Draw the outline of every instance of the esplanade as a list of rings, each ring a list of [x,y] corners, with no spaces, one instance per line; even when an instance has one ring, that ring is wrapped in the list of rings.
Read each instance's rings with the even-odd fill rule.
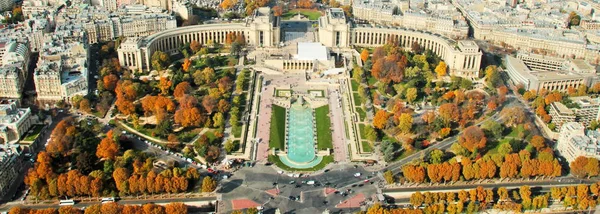
[[[347,20],[342,10],[338,8],[330,8],[318,21],[317,41],[329,48],[347,49],[353,46],[366,47],[373,47],[380,46],[392,39],[405,48],[410,48],[414,43],[418,43],[424,50],[430,50],[444,60],[449,67],[450,74],[465,77],[478,78],[482,54],[475,42],[468,40],[462,40],[456,41],[441,35],[419,30],[395,27],[368,25],[355,25]],[[171,54],[176,53],[179,47],[186,43],[197,41],[202,44],[206,44],[210,42],[222,44],[226,42],[226,34],[233,33],[244,36],[247,45],[254,47],[276,47],[280,44],[283,32],[280,27],[280,18],[274,16],[270,8],[263,7],[256,10],[254,15],[248,18],[243,23],[230,23],[198,25],[178,28],[157,33],[144,38],[128,38],[118,49],[119,60],[123,66],[136,70],[151,70],[150,58],[155,51],[159,50]]]

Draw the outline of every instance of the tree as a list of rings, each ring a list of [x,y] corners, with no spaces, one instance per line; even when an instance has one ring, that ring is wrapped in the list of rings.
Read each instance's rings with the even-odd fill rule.
[[[192,62],[189,58],[185,58],[184,61],[184,63],[182,65],[182,69],[186,72],[188,72],[190,68],[191,66],[192,68]]]
[[[167,95],[172,84],[172,81],[164,77],[161,77],[159,82],[158,86],[161,91],[162,96],[163,95]]]
[[[458,120],[460,115],[459,112],[458,107],[456,104],[452,103],[444,103],[446,104],[442,104],[439,108],[439,116],[443,121],[446,127],[449,127],[450,123]]]
[[[461,135],[460,135],[458,140],[461,145],[471,152],[473,152],[477,150],[485,148],[486,143],[487,139],[483,131],[477,126],[471,126],[467,128],[466,128]]]
[[[412,129],[413,119],[410,113],[403,113],[400,115],[398,128],[404,133],[408,133]]]
[[[447,66],[445,62],[443,61],[442,61],[436,66],[435,71],[438,77],[439,78],[440,78],[446,75],[447,73]]]
[[[369,57],[369,55],[370,55],[368,50],[367,49],[363,49],[360,55],[360,57],[363,62],[363,63],[367,61]]]
[[[117,142],[114,141],[113,131],[111,129],[107,134],[107,135],[98,145],[96,152],[97,157],[102,159],[106,159],[115,160],[119,150],[119,146]]]
[[[588,178],[591,177],[597,176],[600,172],[600,167],[598,159],[594,158],[588,158],[588,160],[585,166],[584,167],[587,173]]]
[[[513,127],[523,123],[527,117],[525,115],[525,110],[518,106],[514,106],[516,107],[512,107],[504,108],[500,113],[503,118],[505,118],[505,124],[508,126],[513,126]]]
[[[193,108],[180,108],[175,112],[174,119],[175,122],[183,127],[198,127],[206,121],[206,119],[201,113],[199,109],[195,107],[191,107]]]
[[[395,182],[395,178],[392,172],[388,170],[383,174],[385,181],[386,179],[387,184],[393,184]]]
[[[103,77],[104,90],[105,89],[109,91],[114,91],[115,88],[119,79],[115,74],[110,74]]]
[[[165,210],[166,214],[183,214],[188,213],[187,207],[184,203],[178,202],[172,202],[174,203],[170,203],[165,206]]]
[[[429,162],[433,164],[441,164],[443,161],[444,155],[445,155],[443,151],[438,149],[434,149],[436,150],[432,150],[429,155]]]
[[[115,169],[112,175],[116,185],[117,189],[121,192],[125,192],[127,189],[126,185],[124,185],[130,176],[130,173],[128,169],[120,167],[119,167]]]
[[[537,135],[536,135],[534,136],[533,136],[530,142],[532,146],[536,148],[537,151],[541,151],[542,149],[546,147],[545,140],[545,138],[541,136]]]
[[[155,51],[152,56],[151,59],[151,63],[154,70],[160,71],[164,70],[171,62],[169,55],[161,51]]]
[[[274,16],[281,17],[279,16],[283,15],[283,10],[281,6],[277,5],[272,8],[272,9],[274,13]]]
[[[79,102],[79,109],[85,112],[90,113],[92,112],[90,105],[90,103],[88,99],[85,98],[83,99]]]
[[[192,88],[189,83],[190,82],[184,81],[180,83],[175,87],[174,94],[173,92],[174,97],[179,98],[187,94],[191,93],[193,89]]]
[[[198,53],[198,50],[199,52],[201,48],[202,48],[200,43],[198,41],[194,40],[193,41],[192,40],[190,44],[190,48],[194,53]]]
[[[492,65],[485,67],[485,75],[486,81],[485,79],[486,85],[490,88],[496,88],[502,84],[502,80],[499,72],[496,65]]]
[[[205,110],[210,114],[214,111],[217,106],[217,99],[214,98],[210,96],[204,96],[202,102],[202,104]]]
[[[406,92],[405,96],[408,103],[413,103],[413,102],[417,97],[417,89],[413,87],[412,88],[408,88],[406,91]]]
[[[387,121],[390,115],[384,110],[378,110],[375,115],[373,119],[373,126],[378,129],[384,129],[387,123]]]
[[[581,18],[575,11],[573,11],[569,14],[568,21],[568,25],[569,27],[574,26],[579,26]]]
[[[578,156],[570,165],[570,172],[575,176],[581,178],[586,177],[588,174],[585,168],[588,162],[588,158],[584,156]]]
[[[237,4],[237,1],[235,0],[224,0],[224,2],[223,0],[219,6],[225,10],[229,10],[230,9]]]
[[[216,181],[212,178],[209,176],[205,176],[202,183],[202,192],[212,192],[216,189],[217,185]]]

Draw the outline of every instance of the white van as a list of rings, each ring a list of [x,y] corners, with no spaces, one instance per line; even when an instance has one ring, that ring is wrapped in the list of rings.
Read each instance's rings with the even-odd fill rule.
[[[102,204],[106,203],[115,202],[115,199],[111,197],[109,198],[103,198],[101,199],[101,203],[104,203]]]
[[[70,206],[75,205],[75,204],[74,200],[60,200],[59,202],[59,206]]]

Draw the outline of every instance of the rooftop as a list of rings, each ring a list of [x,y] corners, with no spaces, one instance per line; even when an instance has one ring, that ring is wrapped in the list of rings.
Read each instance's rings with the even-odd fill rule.
[[[297,60],[326,60],[328,59],[327,55],[328,53],[327,48],[323,45],[319,43],[299,42],[297,46],[298,48],[298,52],[296,56],[294,58]]]

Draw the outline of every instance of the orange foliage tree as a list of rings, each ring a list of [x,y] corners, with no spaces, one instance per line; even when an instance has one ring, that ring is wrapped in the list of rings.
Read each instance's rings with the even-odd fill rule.
[[[119,81],[116,86],[115,91],[117,98],[115,104],[117,108],[122,114],[129,115],[135,112],[135,107],[133,103],[137,97],[137,93],[134,87],[133,88],[133,83],[129,80],[125,80],[123,81]]]
[[[179,98],[192,92],[193,89],[192,88],[188,81],[184,81],[180,83],[175,87],[174,94],[173,92],[174,97]]]
[[[458,140],[461,145],[471,152],[473,152],[477,149],[481,149],[485,147],[487,140],[487,139],[483,131],[477,126],[471,126],[467,128],[466,128],[461,135],[460,135]]]
[[[161,77],[159,82],[158,86],[161,91],[162,96],[163,95],[167,95],[172,84],[172,81],[164,77]]]
[[[368,59],[369,55],[369,51],[367,49],[363,49],[360,55],[361,60],[364,62],[366,62]]]
[[[191,67],[192,63],[190,59],[189,58],[185,58],[183,63],[182,65],[182,69],[186,72],[188,72],[190,67]]]
[[[274,16],[280,17],[279,16],[283,15],[283,10],[281,6],[277,5],[272,8],[272,9],[274,13]]]
[[[387,123],[387,121],[390,115],[384,110],[378,110],[373,119],[373,126],[378,129],[384,129]]]
[[[103,138],[101,142],[98,144],[96,154],[97,157],[102,159],[106,159],[115,160],[117,155],[119,151],[119,147],[118,142],[114,141],[113,130],[110,130],[105,138]]]

